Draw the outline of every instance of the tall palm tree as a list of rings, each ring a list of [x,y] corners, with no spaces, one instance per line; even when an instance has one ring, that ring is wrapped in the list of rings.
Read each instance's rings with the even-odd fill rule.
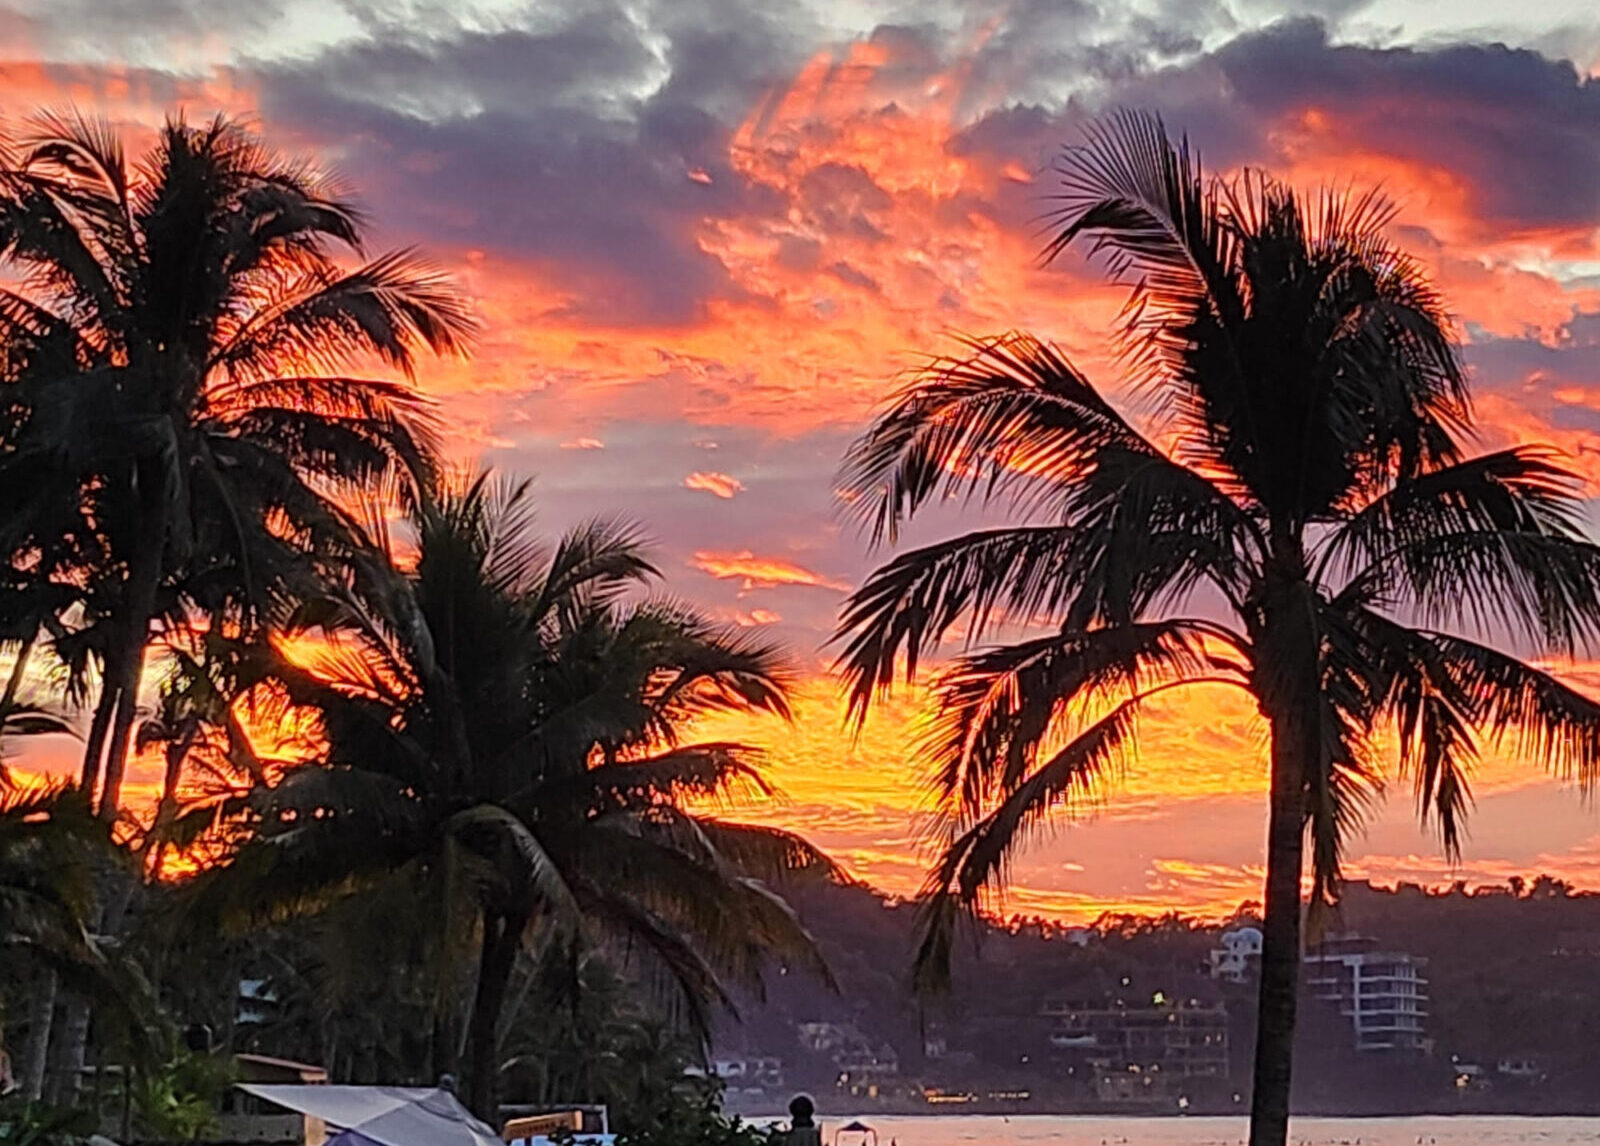
[[[443,277],[401,251],[346,267],[338,256],[362,252],[362,218],[349,201],[309,164],[273,154],[240,124],[220,117],[200,127],[169,119],[152,150],[134,165],[109,127],[74,116],[42,116],[0,148],[0,260],[21,282],[0,292],[0,489],[28,490],[28,498],[1,495],[0,551],[11,557],[46,542],[94,559],[80,574],[81,628],[54,641],[80,689],[92,664],[104,677],[87,740],[81,786],[99,791],[99,813],[115,817],[151,625],[181,625],[194,611],[247,624],[314,560],[339,557],[349,541],[337,495],[394,470],[426,471],[432,434],[418,395],[407,385],[352,377],[347,371],[376,359],[409,374],[419,351],[460,352],[473,324]],[[26,619],[43,625],[56,602],[44,601]]]
[[[1153,435],[1136,428],[1057,348],[1022,334],[973,343],[970,356],[936,362],[906,387],[851,451],[841,486],[880,540],[934,500],[972,497],[1006,511],[1010,522],[899,555],[851,596],[840,625],[856,715],[961,624],[970,647],[940,671],[930,759],[949,829],[930,880],[918,963],[926,984],[946,973],[952,925],[1003,883],[1007,861],[1044,817],[1097,791],[1134,750],[1136,721],[1153,697],[1183,686],[1237,686],[1253,695],[1270,729],[1270,804],[1264,940],[1251,1128],[1253,1146],[1280,1146],[1286,1139],[1307,840],[1315,904],[1336,898],[1342,848],[1373,798],[1383,769],[1380,730],[1392,730],[1423,817],[1456,854],[1472,764],[1484,746],[1515,748],[1590,786],[1600,762],[1600,706],[1544,671],[1483,641],[1566,654],[1600,634],[1600,551],[1579,532],[1576,482],[1547,451],[1528,445],[1468,458],[1460,445],[1471,424],[1467,388],[1440,301],[1415,264],[1384,238],[1391,210],[1373,195],[1304,197],[1261,174],[1209,179],[1185,140],[1173,145],[1157,118],[1123,112],[1064,154],[1051,257],[1081,240],[1131,292],[1119,350],[1160,419]],[[1010,643],[972,647],[1009,631]]]
[[[756,984],[768,959],[821,968],[815,950],[790,910],[762,879],[831,865],[795,836],[690,812],[688,800],[765,791],[749,749],[733,743],[680,743],[685,726],[700,712],[730,708],[787,715],[778,651],[724,630],[669,602],[626,603],[625,595],[655,576],[634,529],[606,521],[579,527],[546,553],[531,534],[526,489],[480,478],[428,493],[412,512],[415,564],[387,585],[372,583],[302,612],[301,623],[317,626],[327,642],[307,671],[282,670],[290,693],[320,710],[327,742],[326,759],[259,791],[248,807],[249,841],[200,894],[198,911],[227,911],[237,891],[253,915],[321,907],[336,893],[362,888],[391,904],[391,928],[403,925],[394,900],[408,896],[425,926],[478,935],[476,985],[465,1027],[469,1104],[486,1117],[495,1113],[503,1014],[518,953],[530,942],[623,939],[641,973],[670,988],[690,1026],[704,1033],[709,1005],[726,1002],[725,976]]]

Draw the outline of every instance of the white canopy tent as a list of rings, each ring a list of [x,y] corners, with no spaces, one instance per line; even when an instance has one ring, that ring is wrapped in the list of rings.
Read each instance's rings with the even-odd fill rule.
[[[242,1090],[261,1099],[319,1120],[343,1132],[328,1141],[331,1146],[505,1146],[498,1134],[467,1111],[451,1092],[438,1088],[419,1088],[360,1086],[240,1084]]]

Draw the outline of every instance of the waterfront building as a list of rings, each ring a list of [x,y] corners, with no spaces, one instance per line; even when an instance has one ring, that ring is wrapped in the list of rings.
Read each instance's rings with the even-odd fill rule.
[[[1305,988],[1308,996],[1333,1006],[1350,1025],[1354,1049],[1360,1052],[1422,1052],[1430,1049],[1426,1031],[1429,998],[1424,973],[1426,960],[1409,954],[1382,949],[1378,941],[1365,935],[1329,935],[1304,956]]]

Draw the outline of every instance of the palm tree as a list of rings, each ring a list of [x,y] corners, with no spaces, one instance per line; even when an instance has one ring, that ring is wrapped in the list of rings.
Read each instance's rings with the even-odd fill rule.
[[[727,743],[680,743],[681,730],[702,711],[739,709],[787,715],[778,651],[723,630],[670,602],[625,603],[624,595],[656,575],[633,528],[600,521],[575,529],[545,553],[530,533],[526,485],[501,485],[481,476],[461,486],[430,491],[410,514],[416,557],[409,573],[303,610],[300,622],[319,627],[327,643],[307,671],[282,670],[290,693],[320,710],[328,747],[322,766],[301,769],[255,794],[246,824],[252,838],[201,892],[198,911],[225,913],[240,901],[257,917],[316,908],[355,888],[383,903],[392,930],[410,916],[444,936],[477,931],[477,972],[465,1036],[470,1105],[482,1115],[494,1115],[507,993],[520,951],[530,942],[625,939],[639,973],[670,989],[690,1027],[704,1034],[709,1004],[728,1002],[724,976],[755,984],[770,958],[821,968],[814,949],[790,910],[761,880],[794,871],[832,868],[817,852],[784,833],[691,813],[685,801],[764,791],[749,748]]]
[[[1467,387],[1439,300],[1415,264],[1383,237],[1392,211],[1374,195],[1304,197],[1261,174],[1209,179],[1185,140],[1173,145],[1155,117],[1125,112],[1095,127],[1059,161],[1062,186],[1049,258],[1082,240],[1131,291],[1120,351],[1160,418],[1155,434],[1142,433],[1055,347],[1021,334],[972,343],[969,356],[937,361],[908,385],[851,450],[842,492],[883,540],[931,501],[968,496],[1007,511],[1008,523],[904,553],[877,570],[849,599],[840,627],[855,716],[962,624],[970,647],[941,670],[929,754],[948,829],[930,878],[918,962],[925,986],[947,973],[951,927],[1004,882],[1007,861],[1044,817],[1097,791],[1134,749],[1136,720],[1153,697],[1180,687],[1235,686],[1253,695],[1270,729],[1270,808],[1263,957],[1251,1127],[1253,1146],[1285,1142],[1307,839],[1315,905],[1336,899],[1342,847],[1374,796],[1384,767],[1377,732],[1392,729],[1422,814],[1456,855],[1472,763],[1484,746],[1514,748],[1589,786],[1600,760],[1600,705],[1480,637],[1566,654],[1600,633],[1600,551],[1580,534],[1576,482],[1546,450],[1524,446],[1468,458],[1460,445],[1471,424]],[[1006,630],[1011,642],[975,648]]]
[[[350,538],[337,498],[389,471],[426,472],[432,436],[420,399],[410,386],[349,376],[348,369],[375,358],[409,375],[419,351],[460,352],[473,324],[442,276],[400,251],[346,268],[336,254],[362,251],[362,216],[311,165],[275,155],[239,124],[220,117],[200,127],[169,119],[151,152],[132,166],[109,127],[74,116],[42,116],[0,150],[0,259],[20,283],[0,292],[0,488],[29,494],[0,495],[0,553],[80,555],[80,627],[53,640],[81,692],[92,665],[104,676],[86,745],[81,787],[99,795],[99,814],[115,818],[151,625],[182,626],[197,614],[247,625],[317,561],[344,559]],[[46,597],[0,638],[25,641],[61,609]]]

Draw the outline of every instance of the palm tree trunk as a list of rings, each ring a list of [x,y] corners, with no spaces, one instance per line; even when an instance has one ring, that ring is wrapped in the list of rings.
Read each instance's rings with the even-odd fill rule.
[[[153,510],[146,515],[144,531],[130,571],[128,609],[121,638],[124,643],[117,660],[120,669],[118,685],[119,696],[105,763],[105,777],[99,805],[99,816],[110,822],[117,817],[133,721],[137,711],[139,687],[145,663],[150,623],[161,578],[167,521],[166,499],[158,492]]]
[[[477,1116],[498,1130],[498,1030],[511,975],[528,920],[527,914],[514,912],[502,914],[485,908],[480,966],[469,1024],[467,1056],[468,1106]]]
[[[190,725],[183,733],[179,741],[166,747],[163,782],[152,824],[139,855],[140,867],[145,877],[152,880],[159,875],[163,854],[168,842],[167,837],[178,813],[177,790],[181,782],[183,765],[194,744],[198,731],[198,725]]]
[[[1282,1146],[1287,1141],[1300,958],[1301,888],[1304,842],[1304,803],[1300,781],[1301,769],[1291,746],[1278,747],[1281,738],[1274,734],[1271,806],[1268,831],[1265,911],[1252,1096],[1250,1146]]]
[[[76,1099],[78,1086],[86,1063],[93,1008],[92,1000],[80,994],[69,993],[63,1011],[63,1021],[56,1027],[60,1036],[54,1065],[56,1102],[60,1105],[73,1105]],[[138,879],[122,867],[114,865],[101,874],[98,894],[102,900],[95,918],[95,932],[102,935],[119,936],[133,895],[140,885]]]
[[[1287,576],[1269,584],[1263,631],[1258,647],[1258,695],[1271,726],[1271,782],[1262,959],[1253,1073],[1250,1146],[1286,1146],[1290,1113],[1293,1047],[1301,954],[1301,894],[1306,818],[1306,778],[1322,752],[1319,634],[1313,596],[1300,571],[1303,566],[1290,555]]]
[[[53,1057],[53,1101],[59,1105],[74,1105],[81,1076],[86,1063],[93,1008],[91,999],[71,992],[66,998]],[[123,653],[118,662],[131,668],[118,683],[113,732],[106,760],[105,776],[98,813],[106,821],[114,820],[119,810],[120,790],[132,720],[137,704],[138,681],[145,657],[142,640],[131,657]],[[116,864],[101,873],[96,892],[97,903],[93,929],[99,935],[119,935],[132,896],[138,885],[137,877]],[[114,682],[107,681],[108,691]]]
[[[119,695],[112,681],[121,675],[114,669],[108,657],[101,690],[86,740],[80,778],[80,789],[92,805],[102,776],[105,741]]]
[[[85,1060],[91,1016],[91,1008],[88,999],[78,994],[69,992],[62,1010],[61,1020],[53,1028],[52,1048],[55,1052],[50,1069],[49,1101],[56,1106],[74,1106]]]
[[[24,1099],[28,1101],[38,1101],[43,1093],[59,978],[53,970],[41,968],[35,978],[33,993],[29,1001],[28,1019],[29,1033],[23,1056],[19,1085]]]
[[[124,667],[118,689],[118,697],[105,759],[104,778],[98,808],[98,815],[105,821],[114,821],[120,810],[120,793],[125,774],[133,722],[137,713],[139,685],[145,662],[145,647],[142,637],[136,647],[131,647],[123,659]],[[142,628],[147,631],[149,617],[147,613]],[[130,635],[130,647],[134,641]]]

